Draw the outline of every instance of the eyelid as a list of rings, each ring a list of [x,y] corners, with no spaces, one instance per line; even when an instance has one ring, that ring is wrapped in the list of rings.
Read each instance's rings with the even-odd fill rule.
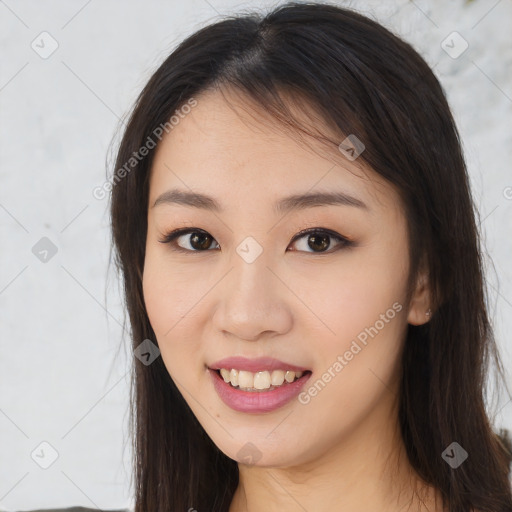
[[[333,249],[324,252],[293,251],[296,252],[304,252],[310,254],[322,255],[323,254],[330,254],[341,248],[351,247],[356,243],[348,238],[334,231],[327,228],[315,227],[302,230],[291,239],[290,245],[307,234],[318,233],[325,234],[341,243]],[[185,228],[179,228],[165,235],[159,242],[169,244],[172,246],[172,250],[187,253],[206,253],[211,251],[213,249],[207,249],[203,251],[185,249],[179,246],[174,241],[181,236],[192,233],[209,234],[214,241],[216,239],[203,229],[191,227],[187,227]]]

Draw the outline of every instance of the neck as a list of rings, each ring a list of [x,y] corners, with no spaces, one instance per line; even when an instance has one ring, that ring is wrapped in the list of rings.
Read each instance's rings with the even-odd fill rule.
[[[365,512],[376,509],[381,512],[418,511],[438,512],[442,510],[439,493],[424,483],[415,472],[408,461],[397,421],[390,423],[388,430],[381,430],[382,423],[368,421],[354,429],[327,452],[289,467],[259,467],[239,464],[239,483],[228,512],[294,512],[301,511],[330,512],[342,510],[346,512]]]

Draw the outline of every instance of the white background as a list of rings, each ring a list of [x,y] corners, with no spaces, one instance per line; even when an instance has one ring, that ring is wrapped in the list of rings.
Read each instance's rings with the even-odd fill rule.
[[[127,431],[129,349],[122,337],[123,311],[115,272],[107,273],[110,237],[107,199],[95,200],[91,190],[105,181],[108,146],[122,118],[149,77],[176,44],[187,35],[222,15],[276,4],[272,2],[239,2],[219,0],[158,1],[64,0],[44,1],[0,0],[0,342],[0,508],[11,510],[77,505],[106,508],[130,507],[130,448]],[[411,43],[431,65],[445,89],[462,136],[487,250],[494,264],[489,273],[490,307],[505,365],[512,369],[512,236],[512,192],[511,162],[512,60],[512,1],[494,0],[413,2],[405,0],[393,2],[352,2],[352,6],[376,19]],[[43,440],[51,444],[59,454],[57,460],[45,471],[30,456]],[[461,56],[453,60],[441,47],[441,42],[455,30],[470,44]],[[36,258],[31,249],[43,237],[49,237],[58,251],[46,264]],[[30,45],[40,44],[43,30],[58,42],[57,50],[45,60]],[[512,428],[512,404],[504,398],[497,406],[496,425]],[[43,448],[46,458],[52,452]]]

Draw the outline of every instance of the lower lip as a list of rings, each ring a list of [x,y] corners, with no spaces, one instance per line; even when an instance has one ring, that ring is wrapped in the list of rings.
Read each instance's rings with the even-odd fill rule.
[[[300,393],[303,386],[311,375],[310,371],[298,379],[291,383],[284,384],[270,391],[253,391],[255,392],[244,391],[234,387],[224,381],[217,371],[210,369],[208,370],[213,380],[214,387],[222,401],[231,408],[239,412],[254,413],[263,413],[275,410],[283,406],[289,402]]]

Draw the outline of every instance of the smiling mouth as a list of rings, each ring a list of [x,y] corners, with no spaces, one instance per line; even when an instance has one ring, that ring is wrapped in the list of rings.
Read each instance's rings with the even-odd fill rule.
[[[281,369],[270,371],[267,370],[253,373],[248,371],[222,368],[214,370],[224,381],[232,387],[243,391],[254,392],[264,392],[282,388],[311,373],[309,370],[305,371],[279,370]]]

